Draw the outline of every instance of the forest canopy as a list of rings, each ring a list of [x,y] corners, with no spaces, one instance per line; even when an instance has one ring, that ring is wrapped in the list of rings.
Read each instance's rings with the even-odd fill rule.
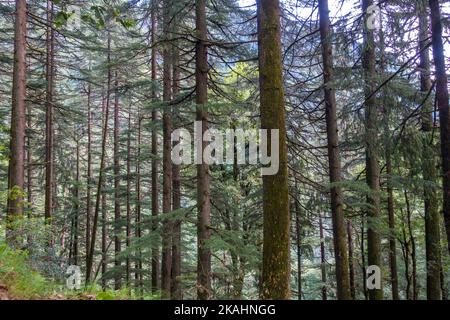
[[[450,43],[450,7],[446,1],[423,0],[7,0],[0,3],[0,299],[66,298],[71,299],[193,299],[404,300],[448,300],[450,286],[450,117],[448,86]]]

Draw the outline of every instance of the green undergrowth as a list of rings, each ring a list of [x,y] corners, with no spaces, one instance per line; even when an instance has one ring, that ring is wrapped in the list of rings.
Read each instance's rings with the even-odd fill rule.
[[[27,254],[25,251],[15,250],[12,249],[4,243],[0,243],[0,283],[7,288],[8,292],[12,297],[16,298],[31,299],[42,298],[52,293],[52,284],[36,271],[31,268],[27,262]]]
[[[154,295],[145,293],[142,295],[138,295],[133,291],[127,288],[119,290],[102,290],[101,286],[97,284],[81,288],[80,290],[70,290],[66,288],[65,284],[54,281],[47,278],[31,267],[27,251],[13,249],[0,240],[0,286],[6,288],[9,299],[34,299],[57,300],[136,300],[140,299],[147,300],[159,299],[160,295]]]

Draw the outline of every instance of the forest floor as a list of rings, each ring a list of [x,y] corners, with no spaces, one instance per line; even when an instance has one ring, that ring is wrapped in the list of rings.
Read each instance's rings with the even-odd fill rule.
[[[0,300],[14,300],[14,299],[9,293],[8,288],[0,283]]]
[[[36,298],[38,297],[30,298],[33,300],[74,300],[72,299],[79,300],[90,300],[95,299],[95,296],[91,295],[84,295],[77,298],[73,297],[68,297],[64,295],[60,294],[53,294],[53,295]],[[22,298],[14,296],[13,296],[5,285],[0,284],[0,301],[9,300],[22,300]]]
[[[126,288],[119,290],[103,290],[100,286],[94,286],[80,290],[67,290],[65,285],[48,278],[44,276],[36,270],[31,267],[27,252],[13,249],[8,246],[4,242],[0,241],[0,300],[131,300],[139,298],[150,299],[158,299],[158,296],[149,295],[144,297],[138,297],[130,294],[130,290]]]

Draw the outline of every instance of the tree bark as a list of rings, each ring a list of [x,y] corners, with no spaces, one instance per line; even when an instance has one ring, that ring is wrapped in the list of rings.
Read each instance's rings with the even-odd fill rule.
[[[334,246],[336,269],[337,299],[342,300],[347,300],[351,299],[349,278],[348,259],[346,247],[346,233],[344,220],[343,203],[343,197],[341,188],[338,184],[341,180],[341,172],[340,155],[336,109],[336,104],[335,91],[332,87],[333,75],[333,59],[331,39],[331,33],[328,4],[328,0],[319,0],[320,30],[322,45],[323,72],[324,80],[325,111],[328,145],[329,171],[329,175],[331,186],[330,191]]]
[[[107,283],[106,274],[108,265],[107,254],[108,247],[107,242],[107,236],[108,232],[107,225],[108,221],[107,220],[107,201],[105,189],[105,181],[102,181],[101,204],[102,215],[101,222],[102,222],[101,227],[101,250],[102,254],[101,269],[102,278],[101,279],[102,287],[103,291],[107,289]],[[102,96],[102,115],[104,115],[106,110],[106,99]],[[102,128],[105,124],[105,117],[102,117]]]
[[[101,263],[102,283],[102,289],[105,290],[107,289],[107,282],[106,275],[108,264],[107,249],[108,251],[107,239],[107,235],[108,231],[107,226],[108,221],[107,220],[107,201],[104,182],[103,182],[101,198],[102,216],[102,236],[101,243],[102,259]]]
[[[448,250],[450,254],[450,127],[449,104],[449,96],[447,82],[447,77],[445,67],[445,60],[442,36],[442,27],[441,18],[438,0],[429,0],[431,12],[431,20],[432,42],[434,62],[436,71],[436,99],[439,112],[442,166],[443,190],[443,212],[448,244]]]
[[[296,219],[296,233],[297,261],[297,284],[298,296],[298,300],[302,300],[302,256],[301,245],[302,241],[301,232],[302,232],[301,227],[301,210],[300,206],[299,201],[298,199],[295,199],[295,203]],[[295,189],[297,192],[297,187]]]
[[[27,164],[26,162],[27,174],[27,218],[31,220],[33,213],[33,192],[32,187],[33,180],[32,173],[33,175],[32,168],[32,150],[31,152],[32,145],[31,140],[32,142],[31,135],[32,123],[31,108],[32,107],[28,106],[27,123],[27,127],[28,133],[26,133],[26,158]],[[31,244],[32,239],[32,235],[28,233],[27,238],[28,244]]]
[[[412,286],[413,292],[412,299],[417,301],[418,297],[417,274],[417,270],[416,249],[416,245],[413,231],[412,222],[412,214],[410,206],[409,198],[408,194],[406,190],[404,190],[405,201],[406,205],[407,217],[407,221],[408,231],[410,239],[409,239],[411,246],[411,250],[412,272]]]
[[[91,282],[92,268],[93,264],[95,244],[98,225],[98,221],[100,206],[100,202],[101,198],[104,175],[105,160],[106,154],[106,146],[108,131],[109,110],[110,102],[111,74],[110,65],[111,61],[110,57],[111,49],[111,40],[108,35],[107,56],[108,73],[107,80],[107,93],[105,113],[102,136],[101,152],[99,170],[99,174],[97,186],[96,200],[95,204],[92,230],[91,239],[87,261],[86,276],[86,282],[87,284]]]
[[[351,220],[347,220],[347,227],[348,249],[349,268],[349,272],[350,290],[352,300],[356,299],[355,275],[354,263],[353,252],[354,248],[353,247],[352,224]]]
[[[26,31],[27,9],[25,0],[16,0],[15,28],[14,49],[14,69],[13,74],[12,99],[10,153],[10,158],[8,172],[8,186],[9,194],[7,204],[7,221],[6,240],[11,246],[18,247],[21,241],[15,226],[17,219],[23,216],[23,204],[24,172],[25,118],[26,77]]]
[[[364,14],[364,46],[362,59],[365,79],[365,127],[366,131],[365,135],[366,151],[366,180],[370,190],[367,196],[368,210],[367,214],[368,218],[367,240],[368,244],[368,264],[377,266],[382,268],[381,251],[381,240],[379,232],[377,229],[377,223],[380,217],[380,175],[378,145],[378,127],[377,129],[378,113],[375,98],[373,95],[376,87],[375,76],[375,46],[373,30],[367,27],[367,21],[368,17],[367,10],[373,4],[373,0],[362,0],[362,7]],[[369,290],[369,298],[372,300],[383,300],[383,289],[377,289]]]
[[[53,0],[47,0],[47,25],[46,43],[47,47],[46,56],[46,122],[45,165],[46,165],[45,174],[45,202],[44,207],[45,209],[44,214],[46,223],[51,225],[51,220],[53,213],[53,203],[54,197],[53,193],[54,187],[54,169],[53,146],[54,137],[53,120],[53,112],[54,102],[53,98],[54,94],[54,42],[53,19]],[[50,237],[50,243],[52,240],[50,235]]]
[[[137,139],[136,170],[136,194],[135,233],[136,238],[140,239],[142,235],[141,226],[141,203],[142,199],[141,194],[141,119],[140,109],[138,106],[138,116]],[[142,293],[143,287],[142,251],[140,245],[137,254],[137,258],[138,260],[135,265],[136,272],[135,273],[135,279],[136,283],[135,285]]]
[[[321,292],[322,296],[322,300],[327,300],[327,281],[326,266],[325,245],[325,240],[323,230],[323,226],[322,217],[320,213],[319,214],[319,225],[320,245],[321,267],[321,275],[322,287]]]
[[[162,205],[163,213],[166,215],[163,220],[162,248],[161,269],[161,289],[163,298],[169,298],[171,289],[171,264],[172,260],[171,253],[171,247],[172,221],[167,216],[172,210],[172,172],[171,149],[172,120],[170,100],[171,102],[171,59],[172,61],[170,47],[167,43],[163,49],[163,101],[165,102],[163,114],[163,201]],[[171,4],[168,0],[164,1],[163,25],[165,40],[169,42],[169,23],[170,19],[169,14],[169,7]]]
[[[421,93],[420,97],[423,102],[423,108],[421,120],[422,124],[423,140],[423,155],[422,157],[423,181],[437,183],[436,160],[437,156],[434,151],[433,116],[433,109],[432,100],[428,98],[429,93],[432,88],[430,73],[429,42],[428,21],[426,7],[426,0],[420,0],[417,5],[419,14],[419,37]],[[427,278],[427,300],[440,300],[442,296],[441,291],[441,257],[440,234],[440,217],[437,194],[435,188],[424,186],[425,231]]]
[[[361,238],[360,247],[361,259],[361,263],[363,286],[363,293],[366,301],[367,300],[368,300],[367,286],[366,279],[367,279],[366,274],[366,254],[364,242],[364,236],[365,232],[364,223],[364,219],[362,216],[361,221]]]
[[[87,93],[87,154],[87,171],[86,202],[86,222],[85,239],[86,261],[86,267],[88,263],[88,254],[90,251],[89,247],[90,243],[91,221],[91,195],[92,173],[92,136],[91,123],[92,119],[91,108],[91,86],[92,85],[88,84]],[[102,94],[102,108],[104,105],[104,99]]]
[[[411,241],[407,238],[405,224],[405,217],[403,216],[402,232],[403,240],[402,247],[402,251],[404,263],[404,267],[405,271],[404,271],[406,282],[406,298],[407,300],[411,300],[411,284],[410,267],[409,260],[410,256],[409,241]]]
[[[126,209],[126,247],[128,251],[131,245],[131,129],[131,105],[128,115],[127,145],[126,169],[127,171],[127,180]],[[126,284],[128,288],[131,288],[131,271],[129,254],[128,252],[126,260]]]
[[[151,166],[151,192],[152,214],[152,232],[156,233],[158,226],[159,202],[158,189],[158,161],[157,157],[158,151],[158,139],[156,127],[156,123],[158,120],[158,115],[156,110],[152,110],[152,121],[153,127],[152,127],[151,150],[152,155]],[[152,5],[151,12],[151,73],[152,87],[156,86],[156,50],[155,46],[156,22],[156,7]],[[159,250],[158,245],[152,247],[152,271],[151,278],[152,292],[156,293],[159,288],[160,263],[159,262]],[[152,89],[152,97],[155,102],[156,100],[156,94],[155,89]]]
[[[392,175],[393,177],[392,162],[392,147],[390,125],[390,109],[388,95],[389,93],[384,89],[382,90],[384,110],[384,137],[385,149],[386,167],[387,203],[388,223],[389,231],[388,235],[389,245],[389,256],[390,278],[392,297],[393,300],[399,300],[398,279],[396,246],[395,229],[394,195],[393,190]],[[384,77],[386,69],[385,49],[384,30],[381,28],[379,35],[380,41],[380,74]]]
[[[263,227],[263,253],[262,298],[267,299],[290,299],[290,274],[289,227],[290,223],[289,214],[288,187],[287,155],[283,83],[282,76],[281,42],[280,33],[280,8],[278,0],[257,0],[258,34],[260,101],[261,125],[262,129],[279,129],[279,171],[274,175],[263,175],[263,214],[264,218]]]
[[[121,251],[121,211],[120,188],[120,163],[119,154],[120,150],[119,143],[120,124],[119,113],[120,108],[119,103],[118,76],[117,71],[115,71],[114,78],[114,133],[113,137],[114,141],[113,155],[114,169],[114,219],[114,266],[115,264],[114,286],[115,290],[120,290],[122,285],[121,280],[121,261],[119,256]]]
[[[79,194],[80,184],[80,145],[77,134],[75,137],[77,139],[76,144],[76,170],[75,177],[74,196],[75,202],[74,207],[73,228],[72,232],[73,236],[73,261],[74,265],[78,265],[79,251],[79,220],[80,198]]]
[[[173,222],[172,251],[171,297],[173,299],[179,300],[182,298],[182,294],[180,285],[181,267],[181,221],[177,219]],[[181,208],[181,195],[180,172],[180,165],[172,164],[172,185],[173,189],[172,196],[173,196],[172,201],[173,210],[175,211]],[[175,99],[179,93],[180,83],[179,52],[175,45],[173,48],[173,81],[172,85],[173,97]]]
[[[387,202],[389,233],[389,254],[390,276],[392,296],[392,300],[399,300],[398,281],[397,262],[395,232],[395,225],[394,204],[394,200],[393,189],[391,180],[392,174],[392,167],[391,152],[387,150],[386,155],[386,171],[388,178],[388,184],[387,189],[388,197]]]
[[[210,238],[211,234],[210,226],[211,220],[211,208],[210,179],[209,166],[203,162],[203,151],[207,145],[202,139],[201,144],[201,154],[197,156],[201,163],[197,165],[197,211],[198,216],[197,229],[197,249],[198,253],[197,264],[197,299],[206,300],[211,298],[211,253],[210,249],[206,243]],[[196,59],[195,79],[196,81],[196,102],[197,106],[196,113],[196,120],[201,121],[202,131],[201,129],[202,138],[204,133],[208,128],[208,114],[206,106],[208,102],[207,95],[207,77],[208,73],[207,50],[207,43],[206,0],[196,0],[196,32],[197,38],[195,55]]]

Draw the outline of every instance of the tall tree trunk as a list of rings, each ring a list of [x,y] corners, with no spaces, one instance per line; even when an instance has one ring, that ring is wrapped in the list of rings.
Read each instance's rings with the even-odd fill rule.
[[[162,247],[161,270],[161,289],[163,298],[169,298],[171,289],[171,247],[172,221],[166,216],[171,212],[172,196],[172,172],[171,149],[171,134],[172,132],[171,107],[170,103],[171,99],[171,60],[172,60],[170,47],[167,43],[163,49],[163,100],[165,103],[163,114],[163,199],[162,208],[165,215],[163,222]],[[164,24],[163,28],[166,41],[170,40],[168,33],[170,32],[169,25],[170,18],[169,14],[170,10],[171,2],[167,0],[164,1],[163,16]]]
[[[297,284],[298,296],[298,300],[302,300],[302,255],[301,246],[302,242],[301,231],[301,210],[299,202],[299,200],[295,198],[296,223],[296,233],[297,261]],[[297,186],[295,189],[297,193]]]
[[[136,171],[136,192],[135,225],[135,238],[140,239],[142,235],[141,228],[141,171],[141,118],[140,109],[138,106],[138,117],[137,138]],[[143,284],[142,261],[142,251],[140,245],[138,248],[137,257],[138,261],[135,263],[135,267],[136,271],[135,274],[136,288],[143,290]]]
[[[351,299],[349,279],[348,259],[346,247],[346,233],[344,219],[342,191],[340,185],[335,185],[341,181],[341,170],[337,120],[335,91],[332,87],[333,75],[333,59],[331,39],[331,33],[328,4],[328,0],[319,0],[320,30],[322,45],[323,72],[324,80],[325,111],[328,146],[329,170],[329,176],[332,187],[330,188],[331,208],[333,227],[334,248],[336,268],[337,298],[340,300],[347,300]]]
[[[23,199],[22,194],[24,186],[24,170],[25,120],[26,75],[26,31],[27,9],[25,0],[16,0],[15,28],[14,49],[14,69],[13,74],[12,97],[11,128],[10,132],[11,136],[10,143],[10,158],[8,172],[8,189],[10,193],[8,197],[7,206],[7,223],[6,238],[8,243],[12,246],[20,247],[20,238],[15,229],[15,224],[18,218],[22,217],[23,213]]]
[[[197,267],[197,298],[205,300],[211,298],[211,251],[206,242],[210,239],[211,233],[210,227],[211,217],[211,208],[210,179],[209,166],[203,162],[203,151],[207,145],[202,139],[200,143],[201,147],[197,156],[198,163],[197,166],[197,209],[198,213],[197,232],[197,246],[198,250]],[[207,77],[208,73],[207,50],[207,33],[206,10],[206,0],[196,0],[196,32],[197,38],[195,55],[196,59],[195,77],[196,83],[196,102],[197,106],[196,115],[196,120],[201,122],[201,130],[202,138],[204,132],[208,129],[208,113],[206,107],[208,102],[207,95]]]
[[[102,287],[103,291],[107,289],[107,282],[106,275],[108,263],[107,260],[107,233],[108,235],[107,226],[107,201],[105,189],[105,181],[102,181],[101,205],[102,214],[101,223],[102,221],[101,230],[101,250],[102,254],[101,269],[102,278],[101,279]],[[102,115],[104,115],[106,110],[106,99],[102,96]],[[105,117],[102,117],[102,128],[105,124]]]
[[[78,136],[74,136],[77,139],[76,144],[76,172],[75,176],[74,197],[75,204],[74,207],[73,228],[72,232],[73,236],[73,261],[74,265],[78,265],[79,251],[79,219],[80,199],[79,195],[80,183],[80,145],[79,141]]]
[[[364,242],[365,241],[364,236],[365,232],[364,223],[364,217],[362,217],[361,220],[361,240],[360,244],[361,258],[362,279],[363,281],[363,293],[366,301],[367,299],[368,301],[367,285],[366,278],[367,280],[366,273],[366,254]]]
[[[349,270],[350,291],[352,299],[356,299],[355,276],[354,262],[353,253],[353,243],[352,228],[352,224],[351,220],[347,220],[347,228],[348,248]]]
[[[405,224],[405,217],[403,214],[402,234],[403,238],[402,249],[404,264],[406,284],[406,298],[407,300],[411,300],[411,283],[410,266],[409,262],[410,254],[409,243],[410,239],[407,238]]]
[[[126,160],[127,180],[126,208],[126,247],[128,251],[131,245],[131,104],[128,116],[127,144],[127,156]],[[126,284],[129,289],[131,289],[131,277],[129,252],[126,259]]]
[[[319,225],[320,245],[321,267],[321,272],[322,290],[321,288],[322,296],[322,300],[327,300],[327,281],[326,266],[325,245],[325,240],[324,236],[323,227],[322,217],[320,213],[319,214]]]
[[[389,231],[388,235],[389,245],[389,256],[390,278],[392,297],[393,300],[399,300],[397,261],[396,248],[395,225],[394,198],[392,178],[393,174],[392,165],[392,147],[390,125],[390,110],[388,94],[384,87],[382,91],[384,111],[383,113],[384,117],[384,138],[385,148],[386,168],[387,182],[386,180],[387,190],[387,207]],[[384,31],[382,27],[379,33],[380,51],[380,73],[384,78],[386,69],[385,48]],[[382,20],[382,16],[380,16],[380,20]]]
[[[432,88],[430,74],[429,42],[428,21],[426,7],[426,0],[420,0],[417,5],[419,14],[419,37],[421,92],[421,99],[426,99],[423,103],[423,108],[421,120],[422,124],[423,140],[423,154],[422,158],[423,176],[424,181],[436,183],[437,179],[437,174],[436,169],[437,165],[436,160],[437,156],[434,151],[433,116],[433,108],[432,101],[428,96]],[[425,186],[424,191],[425,225],[426,258],[427,270],[427,299],[432,300],[441,300],[441,257],[440,234],[440,216],[436,189]]]
[[[107,282],[106,275],[108,263],[107,256],[107,251],[108,247],[107,242],[107,232],[108,234],[107,225],[108,221],[107,220],[107,202],[104,182],[103,182],[101,198],[102,216],[102,231],[101,248],[102,254],[101,269],[102,279],[101,277],[102,285],[102,290],[106,290],[107,286]]]
[[[362,0],[362,7],[364,14],[364,49],[362,58],[365,81],[365,124],[366,134],[365,138],[366,148],[366,180],[369,187],[370,191],[367,197],[368,205],[368,228],[367,232],[368,248],[368,264],[382,267],[381,254],[381,241],[379,231],[377,230],[377,222],[380,217],[380,176],[378,146],[378,134],[377,123],[378,119],[376,102],[373,93],[376,87],[375,78],[375,45],[373,31],[368,26],[368,18],[367,9],[374,4],[372,0]],[[369,298],[372,300],[383,300],[383,289],[377,289],[369,290]]]
[[[442,36],[442,27],[441,18],[438,0],[429,0],[429,3],[431,11],[431,19],[432,41],[434,62],[436,71],[436,98],[439,112],[442,166],[443,188],[443,211],[448,243],[448,249],[450,254],[450,127],[449,104],[449,96],[447,82],[447,77],[445,67],[445,60]]]
[[[53,0],[47,0],[47,25],[46,43],[47,47],[46,58],[46,124],[45,163],[46,167],[45,172],[45,209],[44,214],[46,223],[51,225],[51,220],[53,213],[53,203],[54,197],[53,193],[54,189],[54,164],[53,151],[54,131],[53,127],[54,87],[54,72],[55,68],[54,63],[54,42],[53,19]],[[52,241],[50,236],[50,241]]]
[[[392,167],[391,152],[389,149],[386,153],[386,172],[388,177],[387,194],[388,192],[387,206],[388,214],[389,236],[389,254],[390,276],[392,295],[392,300],[399,300],[398,282],[397,261],[396,249],[395,230],[394,200],[393,190],[392,183]]]
[[[27,217],[29,221],[33,215],[33,193],[32,186],[33,182],[32,171],[32,152],[31,150],[32,146],[31,141],[32,141],[31,137],[32,121],[31,110],[31,106],[28,106],[27,123],[27,128],[28,132],[26,135],[26,157],[27,179]],[[27,235],[27,243],[31,245],[32,239],[32,235],[30,231]]]
[[[115,256],[114,263],[116,268],[114,277],[115,281],[114,287],[116,291],[121,288],[121,262],[120,258],[121,246],[121,217],[120,184],[120,179],[119,138],[120,125],[119,114],[119,108],[120,110],[119,101],[118,76],[117,71],[115,71],[114,80],[114,134],[113,138],[114,140],[113,156],[114,168],[114,249]]]
[[[232,265],[232,291],[231,295],[232,299],[241,300],[243,288],[245,272],[245,258],[234,250],[230,250],[230,253]],[[243,234],[242,238],[244,247],[246,244],[246,239],[247,228],[245,220],[246,212],[245,208],[242,217],[242,227],[239,222],[240,210],[231,209],[227,208],[225,212],[226,214],[226,229],[233,232]],[[239,173],[239,169],[237,160],[237,153],[235,150],[233,158],[233,179],[235,184],[238,185]],[[233,130],[237,130],[235,124],[232,120],[231,127]],[[224,171],[223,175],[225,179],[227,175]],[[233,141],[236,143],[236,136]]]
[[[91,108],[91,86],[92,85],[88,84],[87,93],[87,154],[87,171],[86,202],[86,212],[85,239],[86,261],[86,267],[88,263],[88,258],[90,250],[89,247],[90,243],[91,221],[91,195],[92,173],[92,136],[91,123],[92,119]],[[102,115],[103,113],[105,100],[102,94]]]
[[[101,152],[99,170],[99,175],[98,179],[93,221],[92,233],[90,238],[91,240],[89,247],[89,251],[87,260],[86,277],[86,283],[90,283],[92,279],[91,279],[95,245],[98,225],[98,221],[103,183],[106,152],[106,146],[108,131],[109,110],[110,102],[111,74],[110,65],[111,61],[110,57],[111,51],[111,40],[108,34],[107,57],[108,72],[107,81],[107,87],[106,108],[105,112],[102,136]]]
[[[158,227],[159,202],[158,189],[158,161],[157,157],[158,151],[158,138],[157,134],[156,123],[158,120],[158,114],[156,110],[152,110],[152,127],[151,150],[152,155],[151,166],[151,187],[152,219],[152,232],[156,234]],[[156,42],[155,38],[156,30],[156,6],[152,4],[151,13],[151,68],[152,92],[152,98],[155,103],[156,99],[156,93],[154,88],[156,85],[156,50],[155,46]],[[152,293],[156,293],[159,288],[160,269],[159,256],[159,248],[157,244],[152,247],[151,278]]]
[[[267,299],[290,299],[290,274],[289,227],[290,223],[289,214],[288,187],[287,155],[283,83],[282,76],[282,68],[280,28],[280,8],[278,0],[257,0],[258,31],[259,71],[261,125],[262,129],[279,129],[279,171],[274,175],[263,175],[263,214],[264,218],[263,227],[263,253],[262,298]],[[269,138],[268,148],[271,148]]]
[[[417,300],[418,296],[417,277],[417,270],[416,249],[416,245],[413,231],[412,222],[412,214],[410,206],[409,198],[408,194],[406,190],[404,190],[404,192],[407,214],[407,221],[408,231],[410,239],[409,240],[411,244],[411,250],[412,272],[412,285],[413,293],[412,298],[413,300]]]
[[[180,285],[181,267],[181,222],[178,218],[173,224],[172,249],[172,253],[171,298],[179,300],[182,298],[182,294]],[[173,197],[172,201],[173,211],[177,210],[181,208],[181,195],[180,172],[180,165],[172,164],[172,186],[173,188],[172,193]],[[174,45],[173,50],[173,80],[172,89],[174,100],[179,93],[180,85],[180,79],[179,56],[178,48]]]

